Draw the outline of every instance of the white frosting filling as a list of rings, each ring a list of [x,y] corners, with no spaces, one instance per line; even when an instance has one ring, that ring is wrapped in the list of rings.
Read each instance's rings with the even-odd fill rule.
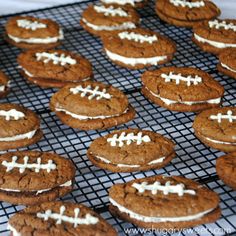
[[[220,49],[224,48],[231,47],[236,47],[236,44],[232,44],[219,42],[206,39],[200,36],[195,33],[194,36],[194,38],[198,41],[202,43],[206,43],[217,48],[222,48]]]
[[[26,139],[30,139],[34,136],[37,131],[38,130],[34,130],[27,133],[21,134],[15,136],[9,137],[0,137],[0,142],[12,141],[16,141]]]
[[[98,119],[104,119],[108,118],[115,117],[119,116],[128,112],[128,107],[122,114],[118,114],[107,116],[90,116],[80,115],[73,113],[70,112],[62,108],[55,108],[55,110],[59,112],[63,112],[72,117],[79,120],[83,120]]]
[[[236,141],[235,143],[231,142],[226,142],[212,139],[204,136],[205,139],[213,143],[219,144],[230,145],[236,145]]]
[[[47,28],[47,25],[39,22],[37,21],[33,21],[25,19],[20,19],[18,20],[17,21],[17,26],[21,28],[29,29],[33,31],[38,30],[36,29]]]
[[[7,229],[10,230],[12,232],[13,236],[20,236],[22,235],[18,232],[17,232],[15,228],[13,228],[8,222]]]
[[[8,35],[9,38],[13,40],[13,41],[17,43],[22,43],[20,42],[24,43],[37,44],[45,44],[58,42],[58,41],[63,39],[64,37],[62,29],[59,30],[59,35],[54,37],[40,38],[28,38],[28,39],[16,37],[9,34]]]
[[[122,5],[129,4],[133,6],[135,5],[135,3],[141,2],[144,0],[101,0],[103,3],[108,4],[115,4]]]
[[[120,211],[129,215],[129,217],[144,222],[151,222],[155,223],[164,222],[176,222],[191,221],[196,220],[208,214],[214,210],[215,209],[209,209],[205,211],[200,212],[194,215],[183,216],[177,217],[155,217],[145,216],[134,212],[117,203],[116,201],[111,198],[109,198],[110,201],[112,205],[116,206],[119,210]]]
[[[235,73],[236,73],[236,70],[235,70],[231,68],[225,64],[221,63],[221,66],[226,69]]]
[[[202,104],[206,103],[213,104],[219,104],[221,101],[221,97],[219,98],[213,99],[202,101],[177,101],[164,98],[161,97],[161,96],[154,93],[146,87],[144,88],[149,91],[152,95],[158,98],[164,102],[164,103],[168,105],[175,104],[182,104],[192,106],[190,105],[198,104]]]
[[[94,157],[100,160],[105,163],[114,165],[118,167],[122,167],[135,168],[139,167],[142,165],[137,165],[121,164],[117,164],[113,163],[109,160],[103,157],[97,156]],[[146,164],[148,165],[152,165],[163,162],[165,158],[166,157],[161,157],[148,163]]]
[[[122,63],[127,64],[133,66],[138,65],[136,64],[141,64],[145,65],[149,64],[154,65],[158,65],[159,62],[167,59],[167,56],[159,56],[147,58],[130,58],[126,57],[113,53],[106,49],[105,50],[105,51],[108,57],[112,60],[122,62]]]
[[[6,87],[5,85],[1,85],[0,88],[0,92],[1,92],[5,91]]]
[[[95,25],[87,21],[86,19],[82,18],[82,20],[86,25],[94,30],[99,31],[104,31],[102,30],[109,31],[120,30],[131,29],[136,28],[136,25],[132,22],[124,22],[124,23],[111,26],[101,25]]]
[[[112,6],[107,7],[103,6],[94,6],[94,10],[99,13],[103,13],[106,16],[114,16],[127,17],[128,15],[128,13],[119,7],[120,8],[115,8]]]
[[[50,189],[35,190],[25,191],[28,192],[36,192],[36,195],[40,194],[44,192],[46,192],[54,188],[48,188]],[[16,189],[10,189],[4,188],[0,188],[0,190],[12,192],[24,192],[24,191]],[[72,181],[70,181],[72,180],[68,181],[58,186],[59,187],[68,187],[72,185]]]
[[[201,1],[191,2],[187,0],[169,0],[173,5],[179,7],[177,6],[192,8],[199,8],[205,6],[205,5],[204,1]]]

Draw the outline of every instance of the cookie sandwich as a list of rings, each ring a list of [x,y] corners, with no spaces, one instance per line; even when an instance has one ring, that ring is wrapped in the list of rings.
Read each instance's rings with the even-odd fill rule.
[[[160,106],[168,109],[173,111],[190,112],[195,112],[214,107],[219,107],[221,103],[222,98],[224,94],[224,88],[207,73],[198,69],[185,67],[180,68],[176,67],[166,67],[157,70],[149,71],[144,72],[142,76],[142,93],[151,101]]]
[[[0,150],[5,150],[18,148],[31,145],[37,142],[42,138],[43,134],[40,128],[40,120],[34,112],[22,106],[15,104],[10,104],[4,103],[6,104],[0,104],[0,125],[1,129],[0,130]]]
[[[226,49],[222,51],[219,55],[219,62],[217,66],[218,71],[219,71],[224,74],[232,78],[236,79],[236,48],[234,49]]]
[[[56,114],[63,123],[73,128],[76,128],[84,130],[105,129],[125,123],[131,120],[135,117],[135,112],[134,108],[130,105],[128,100],[125,94],[116,88],[110,85],[106,85],[98,82],[85,81],[87,82],[82,82],[75,85],[70,85],[63,88],[53,95],[50,101],[50,107]]]
[[[77,54],[68,51],[62,50],[29,50],[24,52],[19,55],[17,60],[18,62],[21,74],[30,82],[46,88],[51,87],[56,88],[62,87],[66,85],[77,83],[77,82],[89,80],[93,78],[93,74],[92,67],[89,61],[85,58]]]
[[[0,156],[0,201],[4,201],[13,204],[32,205],[36,205],[42,202],[55,200],[56,198],[61,197],[72,191],[75,174],[75,169],[71,161],[56,154],[36,151],[21,151],[16,152],[10,152]]]
[[[6,25],[6,38],[7,42],[17,47],[25,49],[40,48],[53,48],[59,45],[64,38],[63,32],[59,25],[55,22],[49,19],[41,19],[30,16],[17,16],[9,19]]]
[[[236,107],[223,107],[221,108],[215,108],[207,110],[202,112],[196,116],[193,125],[194,131],[196,136],[205,144],[213,148],[226,152],[236,152]]]
[[[109,196],[110,204],[109,209],[113,215],[132,223],[140,227],[148,228],[163,229],[167,230],[172,229],[180,230],[184,228],[193,227],[197,225],[215,222],[220,217],[221,213],[219,206],[219,198],[216,193],[192,180],[177,176],[154,176],[152,177],[138,179],[125,183],[113,185],[109,191]]]
[[[58,202],[47,202],[34,206],[28,207],[12,216],[9,220],[8,224],[8,228],[11,232],[13,236],[18,236],[35,235],[52,236],[59,235],[74,236],[81,235],[112,236],[116,236],[117,233],[113,227],[108,223],[99,215],[89,208],[81,204],[66,202],[56,201]]]
[[[173,25],[185,27],[192,27],[205,20],[209,20],[214,19],[219,16],[221,12],[219,8],[211,1],[205,0],[157,0],[156,3],[156,9],[155,7],[156,12],[159,17],[159,18],[168,23]]]
[[[104,49],[105,54],[111,61],[120,66],[131,69],[141,69],[146,67],[155,66],[169,62],[173,57],[176,50],[176,46],[174,42],[170,39],[156,32],[140,28],[135,29],[127,30],[104,36],[102,38]]]
[[[116,6],[110,5],[112,6],[102,5],[90,5],[83,13],[80,21],[80,25],[87,31],[92,34],[96,36],[102,36],[108,33],[112,33],[118,30],[123,30],[135,28],[139,24],[140,20],[138,13],[132,7],[120,6]]]
[[[92,163],[98,167],[104,169],[114,172],[121,172],[144,171],[152,169],[158,169],[166,165],[174,158],[175,154],[174,147],[174,143],[170,140],[157,133],[151,132],[153,131],[134,129],[127,129],[113,132],[103,137],[98,138],[92,142],[87,152],[87,156]]]
[[[205,21],[194,27],[193,31],[193,35],[192,39],[194,43],[198,45],[203,51],[209,52],[214,54],[218,54],[224,50],[228,48],[236,48],[236,20],[232,19],[225,19],[227,20],[219,19],[209,21]]]
[[[8,77],[1,71],[0,72],[0,98],[2,98],[6,97],[10,90],[10,81]]]

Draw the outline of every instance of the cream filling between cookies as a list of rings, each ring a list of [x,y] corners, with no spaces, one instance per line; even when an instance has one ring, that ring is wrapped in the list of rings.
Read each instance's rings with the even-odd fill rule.
[[[149,64],[154,65],[158,65],[159,62],[167,59],[167,56],[160,56],[145,58],[130,58],[118,55],[118,54],[113,53],[106,49],[105,50],[105,51],[107,55],[110,59],[114,61],[118,61],[128,65],[134,66],[138,64],[142,64],[145,65]]]
[[[54,188],[48,188],[50,189],[35,190],[25,191],[27,192],[36,192],[35,194],[37,195],[43,193],[43,192],[47,192],[53,189]],[[14,189],[0,188],[0,190],[4,191],[15,192],[25,192],[21,190]],[[71,180],[66,182],[65,183],[58,186],[59,187],[68,187],[72,185],[72,181]]]
[[[98,119],[104,119],[114,117],[120,116],[128,112],[129,109],[127,108],[123,113],[119,114],[112,115],[108,116],[90,116],[80,115],[73,113],[70,112],[62,108],[55,108],[55,110],[59,112],[63,112],[68,115],[69,115],[74,118],[79,120],[83,120]]]
[[[160,222],[174,222],[191,221],[196,220],[208,214],[214,210],[216,209],[214,208],[204,211],[197,213],[199,214],[185,216],[175,217],[151,217],[142,215],[134,212],[117,203],[116,201],[111,198],[109,198],[110,201],[112,205],[116,206],[119,210],[119,211],[123,212],[127,214],[132,218],[136,219],[140,221],[147,222],[159,223]]]
[[[236,47],[236,44],[232,44],[219,42],[206,39],[196,34],[194,34],[194,38],[198,41],[203,43],[207,43],[217,48],[225,48],[232,47]]]
[[[113,163],[109,160],[103,157],[99,156],[96,156],[94,157],[104,162],[105,163],[114,165],[118,167],[122,167],[135,168],[142,166],[140,165],[135,165],[123,164],[119,164]],[[153,165],[158,163],[162,163],[164,161],[165,157],[161,157],[148,163],[146,164],[149,165]],[[92,152],[91,154],[93,155]]]
[[[175,104],[182,104],[192,106],[190,105],[198,104],[202,104],[206,103],[213,104],[219,104],[221,101],[221,97],[219,98],[213,99],[202,101],[177,101],[164,98],[161,97],[161,96],[154,93],[146,87],[144,88],[149,91],[152,95],[158,98],[164,102],[164,103],[168,105]]]
[[[221,66],[226,69],[235,73],[236,73],[236,70],[234,70],[225,64],[221,63]]]
[[[12,40],[17,43],[21,43],[21,42],[25,43],[38,44],[45,44],[58,42],[60,40],[64,39],[64,37],[62,29],[59,30],[59,35],[54,37],[40,38],[28,38],[28,39],[16,37],[9,34],[8,33],[8,37]]]
[[[232,145],[236,145],[236,142],[226,142],[212,139],[204,136],[205,139],[209,141],[217,144]]]
[[[8,223],[7,228],[9,230],[12,232],[13,236],[20,236],[22,235],[18,232],[17,231],[17,230]]]
[[[1,92],[5,91],[6,87],[5,85],[1,85],[0,88],[0,92]]]
[[[120,30],[131,29],[136,28],[136,25],[132,22],[125,22],[119,25],[110,26],[100,25],[101,26],[95,25],[87,21],[86,19],[82,18],[82,20],[86,25],[94,30],[99,31],[103,31],[103,30],[107,31]]]
[[[15,135],[17,136],[7,137],[6,137],[1,138],[0,136],[0,142],[12,141],[16,141],[26,139],[30,139],[34,136],[37,131],[38,130],[34,130],[23,134]]]

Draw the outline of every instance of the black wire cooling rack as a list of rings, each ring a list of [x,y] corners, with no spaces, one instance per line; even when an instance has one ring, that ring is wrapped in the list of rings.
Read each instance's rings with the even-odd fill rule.
[[[99,39],[90,35],[81,28],[79,24],[80,14],[91,1],[77,3],[23,13],[22,14],[54,19],[62,26],[65,33],[65,40],[61,48],[79,53],[89,59],[93,65],[96,80],[110,84],[124,91],[137,112],[136,119],[122,126],[114,127],[119,129],[129,127],[152,130],[172,139],[177,143],[176,150],[177,156],[170,164],[161,170],[121,174],[117,173],[111,173],[95,167],[87,160],[86,151],[92,140],[106,134],[112,130],[86,132],[72,129],[62,124],[48,108],[49,99],[56,90],[50,89],[42,89],[32,84],[28,84],[18,72],[16,58],[20,50],[7,44],[3,39],[5,21],[12,15],[0,17],[0,31],[1,35],[0,44],[0,67],[11,79],[12,90],[9,96],[1,101],[21,104],[35,111],[41,117],[41,125],[45,137],[35,145],[29,146],[30,150],[35,149],[43,151],[53,151],[72,160],[77,169],[75,189],[72,193],[63,198],[63,200],[82,203],[92,208],[99,213],[111,224],[116,228],[120,235],[151,235],[151,231],[142,231],[131,224],[119,220],[111,216],[108,210],[108,190],[113,184],[126,182],[135,178],[151,176],[157,174],[183,175],[188,178],[196,180],[218,193],[221,200],[222,217],[216,223],[204,225],[177,234],[180,235],[236,235],[236,192],[223,184],[216,175],[215,168],[215,159],[223,153],[213,149],[210,149],[200,142],[193,134],[192,124],[194,117],[194,113],[180,113],[168,111],[149,102],[140,92],[140,77],[143,70],[130,70],[119,68],[108,61],[102,51],[102,46]],[[177,42],[178,51],[173,61],[167,65],[196,67],[208,72],[225,87],[224,106],[236,105],[236,81],[220,74],[216,70],[217,60],[215,56],[202,52],[191,42],[191,30],[172,26],[160,21],[154,12],[154,4],[151,0],[149,5],[140,11],[142,18],[142,26],[163,33]],[[17,211],[23,206],[14,206],[0,201],[0,236],[9,234],[6,229],[8,219]],[[154,236],[160,234],[153,231]]]

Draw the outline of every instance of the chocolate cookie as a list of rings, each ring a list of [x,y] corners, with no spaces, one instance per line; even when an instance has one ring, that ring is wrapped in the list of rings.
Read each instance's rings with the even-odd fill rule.
[[[17,16],[9,19],[6,25],[6,40],[11,44],[17,47],[25,49],[40,48],[53,48],[60,45],[60,41],[64,38],[62,29],[60,27],[57,23],[49,19],[41,19],[30,16]]]
[[[79,55],[72,53],[68,51],[60,50],[29,50],[22,53],[18,56],[18,62],[20,66],[21,70],[21,74],[25,77],[31,82],[36,84],[42,87],[62,87],[66,85],[73,84],[77,82],[89,80],[93,77],[92,67],[89,61],[83,57]]]
[[[164,21],[170,24],[177,25],[175,26],[191,27],[195,26],[197,24],[202,21],[206,20],[210,20],[215,18],[220,15],[221,11],[220,10],[212,1],[204,0],[160,0],[156,1],[156,12],[159,17]]]
[[[219,206],[219,198],[217,194],[194,181],[178,176],[154,176],[152,177],[139,179],[126,183],[113,185],[109,191],[109,198],[111,205],[108,207],[112,214],[119,217],[124,220],[145,228],[166,229],[182,229],[196,226],[196,225],[208,223],[216,221],[220,216],[221,212]]]
[[[227,48],[236,48],[236,20],[230,19],[223,20],[217,19],[215,20],[202,22],[193,29],[193,42],[194,42],[204,51],[209,52],[214,54],[218,54]]]
[[[81,204],[56,201],[58,202],[46,202],[36,206],[32,206],[25,209],[17,213],[9,219],[8,228],[14,236],[18,235],[24,236],[28,235],[47,236],[56,236],[54,235],[63,236],[96,236],[113,236],[117,235],[116,230],[99,215],[89,208]]]
[[[142,76],[142,81],[143,85],[142,90],[143,95],[158,105],[166,108],[173,111],[190,112],[195,112],[209,108],[214,107],[218,107],[221,103],[221,99],[224,94],[224,88],[207,73],[198,69],[185,67],[181,68],[173,67],[167,67],[152,71],[146,71]]]
[[[175,154],[174,147],[174,143],[170,140],[166,138],[159,134],[155,133],[151,131],[135,129],[128,129],[124,130],[116,131],[103,137],[101,137],[93,141],[88,150],[87,155],[90,161],[95,165],[103,169],[109,170],[113,172],[121,172],[144,171],[152,169],[158,169],[166,165],[174,158]]]
[[[0,201],[8,202],[12,204],[35,205],[42,202],[50,201],[63,196],[71,191],[73,187],[75,173],[75,169],[72,162],[56,154],[39,152],[40,151],[22,151],[20,152],[13,152],[4,154],[0,156]]]
[[[224,107],[222,108],[215,108],[204,111],[197,115],[194,121],[193,126],[196,135],[202,142],[211,147],[226,152],[232,152],[236,151],[236,107]]]
[[[9,89],[10,82],[7,76],[1,71],[0,72],[0,98],[2,98],[6,97],[10,90],[10,87]]]
[[[135,8],[140,8],[144,7],[147,2],[147,0],[101,0],[101,1],[104,5],[108,5],[123,6],[131,6]]]
[[[73,86],[72,85],[64,87],[59,91],[53,95],[50,102],[50,106],[51,110],[55,112],[62,122],[67,125],[74,128],[78,128],[83,130],[104,129],[121,124],[125,123],[133,119],[135,115],[135,111],[131,105],[129,105],[129,102],[124,93],[110,85],[106,85],[98,82],[94,82],[86,81]]]
[[[41,139],[43,134],[40,128],[40,121],[34,112],[22,106],[15,104],[9,104],[0,104],[0,150],[5,150],[18,148],[26,146],[33,144],[37,142]]]
[[[173,59],[173,55],[176,51],[176,47],[174,42],[168,38],[155,32],[146,29],[138,28],[136,29],[128,30],[114,33],[103,37],[104,50],[108,58],[112,60],[116,64],[126,68],[133,69],[140,69],[154,65],[163,64]]]
[[[87,31],[92,34],[96,36],[102,36],[108,33],[110,33],[118,30],[122,30],[136,28],[136,25],[138,25],[140,20],[138,13],[131,7],[119,6],[92,5],[91,5],[82,13],[82,17],[80,21],[80,25]]]
[[[236,190],[236,152],[226,155],[222,156],[216,160],[216,168],[217,174],[222,181],[227,185]]]
[[[219,55],[219,62],[217,66],[217,69],[224,74],[229,76],[235,79],[236,79],[236,48],[234,49],[226,49],[222,51]]]

